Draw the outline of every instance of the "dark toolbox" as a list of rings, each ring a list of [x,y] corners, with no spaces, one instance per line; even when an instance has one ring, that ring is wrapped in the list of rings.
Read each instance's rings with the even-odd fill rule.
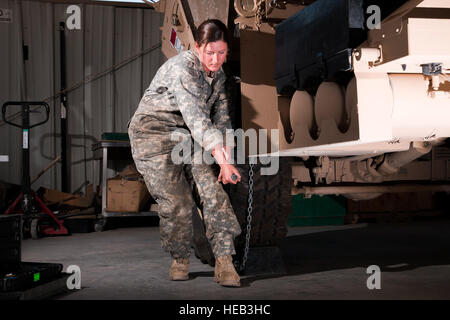
[[[19,213],[18,215],[0,215],[0,292],[8,292],[25,290],[34,287],[52,280],[60,275],[63,268],[63,264],[49,263],[21,262],[21,221],[22,217]]]
[[[21,259],[21,215],[18,214],[14,215],[0,215],[0,269],[7,269],[16,268],[20,265]]]
[[[0,274],[0,292],[9,292],[26,290],[48,282],[53,280],[61,274],[63,268],[63,264],[48,263],[21,262],[18,268],[14,269],[3,269]]]

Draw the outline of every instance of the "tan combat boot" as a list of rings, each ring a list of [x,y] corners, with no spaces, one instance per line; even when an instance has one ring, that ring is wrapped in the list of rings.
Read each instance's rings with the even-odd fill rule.
[[[223,286],[238,287],[240,286],[240,278],[235,269],[233,264],[231,255],[226,256],[218,257],[215,262],[215,268],[214,281],[218,283]]]
[[[169,276],[170,280],[177,281],[189,280],[189,259],[187,258],[176,258],[175,260],[174,258],[169,272]]]

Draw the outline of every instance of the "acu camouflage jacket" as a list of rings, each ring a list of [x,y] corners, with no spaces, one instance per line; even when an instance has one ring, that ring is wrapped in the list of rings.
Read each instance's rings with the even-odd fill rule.
[[[232,129],[229,112],[229,105],[225,87],[226,77],[222,69],[218,71],[210,84],[207,80],[207,76],[196,53],[190,50],[185,51],[170,59],[160,67],[148,88],[145,92],[135,113],[134,117],[149,118],[155,123],[151,130],[162,131],[172,131],[181,128],[189,129],[192,138],[206,150],[210,150],[217,144],[224,144],[233,145],[232,139],[225,140],[226,129]]]

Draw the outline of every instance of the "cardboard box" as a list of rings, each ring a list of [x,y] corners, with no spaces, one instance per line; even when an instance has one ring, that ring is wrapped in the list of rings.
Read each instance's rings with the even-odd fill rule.
[[[144,182],[138,180],[136,181],[119,178],[108,179],[107,184],[107,206],[106,210],[112,212],[140,212],[150,199],[150,195]]]
[[[41,187],[37,193],[41,195],[42,199],[48,206],[53,205],[57,205],[65,207],[82,208],[86,208],[90,207],[92,201],[93,191],[93,186],[89,184],[88,189],[88,193],[86,196],[82,196],[79,194],[73,194],[61,192],[57,190],[48,189]]]

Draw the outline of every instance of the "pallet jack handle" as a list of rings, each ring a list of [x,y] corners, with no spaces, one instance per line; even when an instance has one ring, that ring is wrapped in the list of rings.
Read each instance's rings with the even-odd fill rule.
[[[19,128],[24,129],[30,129],[37,126],[41,125],[49,120],[50,109],[49,105],[45,102],[28,102],[10,101],[3,104],[2,109],[2,120],[6,123]],[[46,119],[30,126],[29,121],[29,116],[30,110],[30,106],[44,106],[46,113]],[[22,125],[16,124],[18,123],[11,122],[6,119],[6,112],[9,107],[16,107],[18,106],[22,106],[22,114],[23,112],[22,121]]]

